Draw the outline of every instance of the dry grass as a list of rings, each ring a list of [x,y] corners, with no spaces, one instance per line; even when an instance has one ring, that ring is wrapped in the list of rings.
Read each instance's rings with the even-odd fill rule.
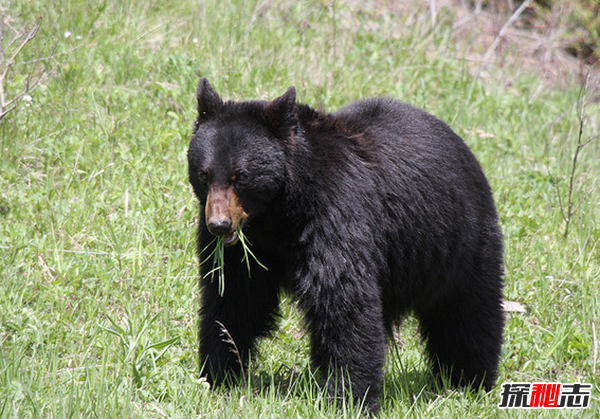
[[[589,57],[580,59],[572,54],[576,44],[582,41],[576,35],[569,32],[573,6],[568,4],[560,4],[541,14],[536,12],[535,1],[514,2],[510,0],[493,2],[487,7],[483,7],[483,0],[449,0],[379,0],[363,1],[353,0],[349,2],[351,11],[346,17],[366,12],[380,14],[389,13],[405,17],[407,25],[419,24],[423,31],[432,30],[445,21],[450,20],[453,28],[449,44],[453,49],[456,56],[470,63],[472,76],[487,79],[499,76],[508,84],[526,74],[533,72],[539,75],[547,87],[559,88],[574,87],[591,74],[593,80],[600,80],[600,66]]]

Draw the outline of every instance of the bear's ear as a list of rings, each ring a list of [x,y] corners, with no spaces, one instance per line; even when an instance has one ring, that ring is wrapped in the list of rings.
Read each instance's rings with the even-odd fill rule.
[[[276,131],[278,131],[283,128],[289,128],[295,125],[295,118],[294,109],[296,97],[296,91],[294,86],[290,86],[286,92],[281,96],[266,104],[263,111],[263,117],[267,125],[268,126]]]
[[[199,82],[197,88],[198,113],[197,126],[215,114],[222,107],[223,103],[221,99],[211,86],[206,78],[202,77]]]

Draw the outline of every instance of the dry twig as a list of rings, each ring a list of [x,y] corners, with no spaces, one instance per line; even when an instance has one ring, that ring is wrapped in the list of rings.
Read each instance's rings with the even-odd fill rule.
[[[35,39],[40,27],[41,16],[35,22],[20,29],[13,27],[11,18],[7,13],[6,9],[0,7],[0,121],[10,112],[16,108],[18,103],[43,84],[55,72],[56,66],[48,68],[47,63],[55,59],[54,53],[47,56],[35,58],[27,61],[16,61],[23,52]],[[16,68],[25,68],[26,73],[22,84],[11,93],[8,81],[12,71],[17,71]]]
[[[495,51],[503,37],[509,29],[516,21],[519,17],[527,8],[531,4],[533,0],[525,0],[521,5],[509,18],[505,23],[486,52],[482,61],[483,63],[487,62]],[[480,68],[479,75],[481,75],[482,68]]]
[[[560,207],[561,215],[565,224],[565,229],[563,235],[564,239],[568,237],[570,224],[574,215],[585,200],[583,197],[578,203],[574,202],[575,179],[575,175],[578,168],[578,159],[581,151],[590,141],[584,142],[583,133],[587,118],[586,115],[586,105],[589,93],[589,85],[590,75],[588,74],[582,86],[578,100],[577,111],[578,109],[578,128],[577,141],[571,162],[566,202],[563,202],[560,191],[555,183]]]
[[[246,377],[244,369],[244,364],[242,360],[241,355],[235,342],[233,338],[227,329],[224,324],[219,321],[216,321],[221,330],[221,334],[224,343],[228,344],[231,346],[230,350],[236,357],[241,369],[242,380],[245,381]]]

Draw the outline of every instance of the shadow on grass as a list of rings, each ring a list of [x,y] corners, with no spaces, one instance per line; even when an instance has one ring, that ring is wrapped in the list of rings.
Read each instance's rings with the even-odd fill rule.
[[[353,400],[348,401],[332,399],[327,394],[327,386],[323,384],[321,375],[309,368],[300,369],[293,369],[283,365],[277,372],[271,373],[251,368],[250,373],[245,379],[232,380],[228,386],[221,387],[215,390],[219,395],[233,398],[252,395],[277,403],[283,401],[297,405],[305,405],[305,408],[326,416],[338,416],[341,412],[343,417],[364,417],[364,410],[362,404]],[[378,401],[381,406],[382,413],[398,409],[406,412],[412,410],[415,404],[427,406],[441,397],[446,397],[453,388],[445,378],[435,377],[428,367],[419,368],[400,373],[386,372],[383,381]]]

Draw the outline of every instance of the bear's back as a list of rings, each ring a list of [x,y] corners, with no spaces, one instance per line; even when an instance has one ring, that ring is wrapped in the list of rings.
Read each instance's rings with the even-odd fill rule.
[[[357,101],[340,109],[332,115],[338,119],[343,120],[357,132],[361,131],[376,137],[375,141],[381,141],[386,145],[394,148],[398,142],[411,142],[413,147],[418,148],[425,145],[433,146],[437,143],[448,150],[449,148],[458,147],[464,151],[464,143],[446,124],[434,116],[409,104],[390,98],[370,98]],[[392,141],[388,143],[388,139]]]
[[[414,229],[432,232],[435,226],[439,227],[438,240],[450,231],[452,235],[467,237],[473,233],[472,228],[495,225],[496,214],[491,190],[480,164],[462,139],[447,125],[436,117],[410,105],[393,99],[382,98],[360,100],[340,109],[332,115],[355,133],[361,144],[370,150],[371,168],[370,175],[378,178],[377,185],[378,195],[385,198],[390,218],[396,220],[400,229]],[[467,219],[479,221],[467,223]]]
[[[405,103],[389,98],[371,98],[357,101],[340,109],[332,115],[353,134],[360,138],[363,145],[368,144],[368,148],[376,150],[379,161],[375,162],[392,178],[408,176],[421,176],[425,176],[435,183],[435,179],[443,183],[451,183],[455,186],[466,183],[470,184],[480,191],[485,190],[484,195],[489,193],[487,182],[478,161],[464,142],[449,126],[431,114]]]

